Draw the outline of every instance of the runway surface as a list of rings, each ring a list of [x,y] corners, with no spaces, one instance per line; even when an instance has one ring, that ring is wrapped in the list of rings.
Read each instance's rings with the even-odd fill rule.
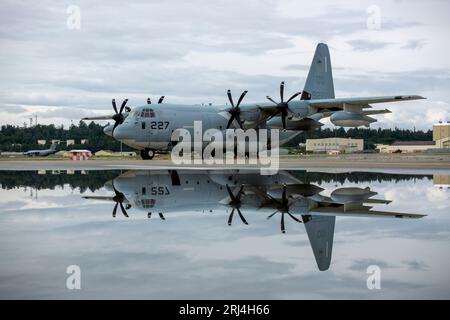
[[[450,157],[446,155],[444,156],[389,156],[367,155],[349,156],[343,157],[315,158],[281,157],[279,163],[279,168],[286,170],[306,170],[367,171],[371,171],[395,173],[435,173],[450,174]],[[81,161],[41,159],[39,160],[4,160],[0,161],[0,170],[14,170],[18,171],[35,170],[89,170],[146,169],[153,170],[162,169],[222,170],[225,169],[260,169],[265,166],[258,165],[238,164],[208,165],[204,164],[176,165],[170,160],[155,159],[151,160],[95,160]]]

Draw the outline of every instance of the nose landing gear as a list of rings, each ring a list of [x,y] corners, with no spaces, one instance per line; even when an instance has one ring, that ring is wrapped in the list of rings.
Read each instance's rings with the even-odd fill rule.
[[[144,160],[152,160],[155,155],[155,150],[146,148],[140,151],[141,158]]]

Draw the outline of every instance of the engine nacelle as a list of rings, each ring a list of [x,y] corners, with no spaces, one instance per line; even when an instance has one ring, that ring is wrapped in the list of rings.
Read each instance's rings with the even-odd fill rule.
[[[330,198],[334,201],[342,204],[354,202],[363,202],[373,196],[377,194],[377,193],[370,190],[370,188],[365,188],[365,189],[357,187],[344,187],[335,190],[331,193]]]
[[[291,120],[287,119],[286,122],[286,129],[289,130],[296,130],[307,131],[316,129],[324,125],[320,122],[310,118],[302,118],[304,119],[296,120]],[[283,129],[283,126],[281,117],[276,117],[267,122],[267,125],[271,127],[272,128],[279,129]]]
[[[344,111],[339,111],[332,114],[330,118],[331,123],[337,126],[346,127],[355,127],[364,126],[368,127],[372,123],[377,121],[377,120],[368,116],[363,114],[355,113]]]

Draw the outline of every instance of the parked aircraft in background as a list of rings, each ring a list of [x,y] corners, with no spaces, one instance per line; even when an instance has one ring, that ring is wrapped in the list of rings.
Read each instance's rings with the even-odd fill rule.
[[[152,159],[156,151],[170,150],[173,146],[171,136],[175,129],[182,128],[189,130],[193,136],[193,121],[202,121],[204,131],[211,128],[221,130],[240,128],[244,129],[255,128],[270,128],[284,129],[280,134],[280,146],[286,143],[302,131],[313,130],[323,125],[319,120],[328,117],[334,125],[344,127],[355,127],[364,126],[368,127],[372,123],[378,121],[370,115],[390,113],[388,109],[380,110],[371,110],[371,104],[412,100],[425,99],[417,95],[404,95],[369,97],[335,98],[330,55],[326,44],[320,43],[316,49],[303,91],[294,93],[288,97],[285,93],[285,83],[281,81],[280,90],[280,96],[277,100],[267,96],[268,102],[241,104],[247,92],[243,91],[236,104],[229,89],[227,93],[229,105],[203,107],[198,105],[168,104],[162,104],[164,96],[160,98],[157,104],[152,104],[149,98],[146,105],[139,106],[132,109],[126,106],[128,99],[124,100],[119,109],[113,98],[112,103],[115,114],[96,117],[88,117],[83,120],[114,120],[114,124],[108,125],[104,128],[104,132],[127,145],[141,151],[142,159]]]
[[[296,223],[303,223],[305,227],[319,270],[327,270],[330,266],[336,216],[394,218],[420,218],[425,215],[374,210],[366,204],[389,204],[390,200],[374,199],[377,194],[369,188],[349,187],[335,188],[328,197],[321,194],[326,191],[321,187],[310,183],[305,183],[294,176],[293,172],[281,171],[275,175],[268,176],[260,175],[258,171],[240,170],[213,170],[209,171],[189,170],[180,171],[174,170],[129,170],[106,184],[106,188],[114,193],[110,196],[84,196],[85,199],[105,200],[115,202],[111,216],[115,217],[119,208],[125,217],[129,217],[127,210],[133,208],[145,212],[149,219],[155,212],[165,221],[165,213],[203,212],[229,212],[227,223],[231,226],[236,213],[243,224],[251,224],[250,215],[253,219],[270,219],[276,215],[280,216],[281,233],[286,233],[285,218],[289,218]],[[249,214],[247,218],[243,217],[245,213]]]
[[[23,153],[23,154],[31,157],[35,156],[36,157],[43,157],[51,155],[56,153],[57,151],[56,149],[57,143],[52,143],[49,149],[41,150],[30,150]]]

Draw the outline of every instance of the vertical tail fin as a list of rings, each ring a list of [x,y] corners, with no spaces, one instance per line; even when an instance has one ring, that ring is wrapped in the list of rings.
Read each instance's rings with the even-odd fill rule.
[[[319,43],[316,48],[315,54],[314,55],[301,98],[302,100],[317,99],[330,99],[335,98],[330,55],[327,44]]]
[[[332,250],[333,244],[335,224],[335,216],[330,216],[308,215],[306,216],[302,216],[307,233],[319,270],[322,271],[328,270],[331,263]]]
[[[50,147],[50,150],[54,151],[55,150],[56,150],[57,143],[55,142],[56,143],[52,143]]]

